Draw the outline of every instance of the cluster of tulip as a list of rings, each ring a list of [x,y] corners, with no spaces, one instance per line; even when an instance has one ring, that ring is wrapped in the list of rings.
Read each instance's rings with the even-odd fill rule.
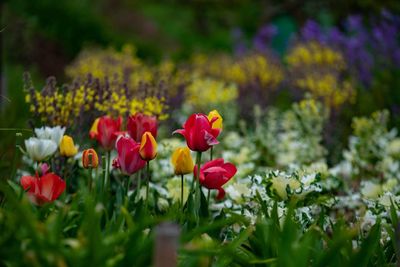
[[[107,151],[107,165],[106,173],[102,186],[103,190],[107,190],[110,172],[110,150],[117,149],[117,157],[112,162],[113,167],[120,170],[122,174],[130,176],[142,169],[147,165],[146,202],[148,202],[150,173],[149,168],[149,162],[155,158],[157,154],[157,144],[155,139],[157,135],[157,119],[153,116],[148,116],[141,113],[137,113],[127,118],[126,131],[122,131],[122,117],[114,119],[108,116],[101,117],[95,120],[89,134],[91,139],[96,139],[99,144]],[[140,177],[138,180],[138,190],[140,190]]]
[[[222,158],[212,159],[212,147],[219,143],[217,139],[222,131],[222,116],[215,110],[207,114],[192,114],[183,125],[183,129],[179,129],[174,132],[182,135],[186,138],[187,147],[179,147],[173,152],[171,160],[176,175],[180,175],[182,180],[181,195],[181,206],[184,210],[183,195],[185,174],[193,173],[194,177],[192,185],[196,214],[200,210],[201,186],[208,188],[208,201],[210,196],[210,190],[218,190],[217,199],[223,199],[225,192],[222,186],[230,180],[236,172],[236,168],[233,164],[225,162]],[[107,157],[104,175],[100,185],[100,191],[103,195],[108,193],[109,186],[111,162],[113,168],[119,169],[122,175],[130,176],[147,166],[146,201],[146,207],[149,194],[150,168],[149,162],[157,157],[157,118],[138,113],[128,117],[125,129],[123,129],[122,117],[114,118],[107,116],[103,116],[95,120],[89,132],[89,137],[96,140],[106,153]],[[48,173],[49,165],[43,162],[54,154],[59,146],[59,156],[68,157],[74,157],[78,151],[72,138],[64,134],[66,128],[56,127],[45,127],[35,131],[37,137],[33,137],[25,141],[28,156],[36,162],[41,176],[37,172],[35,176],[22,176],[21,181],[22,188],[27,191],[32,202],[38,205],[56,200],[65,190],[66,186],[65,180],[53,173]],[[99,166],[99,159],[95,150],[91,148],[82,151],[82,167],[92,170]],[[210,149],[211,160],[201,165],[201,153]],[[196,166],[189,150],[197,152]],[[117,157],[111,160],[111,151],[116,148]],[[92,172],[89,174],[89,191],[92,187]],[[136,189],[140,190],[140,177],[138,177]]]
[[[188,149],[197,152],[196,164],[193,169],[195,186],[193,186],[195,199],[195,213],[197,225],[199,221],[199,216],[201,192],[200,185],[208,189],[208,201],[210,194],[210,190],[214,189],[218,190],[217,199],[223,199],[225,192],[222,186],[230,180],[235,174],[237,170],[235,166],[231,163],[225,163],[223,158],[212,159],[213,147],[219,143],[217,139],[222,130],[222,116],[215,110],[210,112],[208,116],[204,114],[192,114],[183,125],[183,129],[179,129],[174,132],[183,135],[189,148],[179,148],[173,153],[172,161],[175,167],[175,173],[183,175],[190,172],[193,165]],[[211,159],[201,167],[201,157],[202,153],[210,149]],[[183,180],[182,182],[182,193],[183,191]]]
[[[67,157],[72,157],[76,155],[78,151],[73,142],[73,139],[69,136],[64,134],[66,129],[62,127],[58,126],[56,127],[44,127],[35,129],[36,137],[32,137],[26,140],[25,141],[26,154],[35,162],[38,167],[35,176],[23,176],[21,179],[21,184],[24,190],[28,192],[29,199],[34,203],[38,205],[53,201],[59,197],[64,191],[66,187],[65,181],[60,177],[54,173],[48,172],[50,168],[48,164],[43,161],[59,151],[60,156]]]

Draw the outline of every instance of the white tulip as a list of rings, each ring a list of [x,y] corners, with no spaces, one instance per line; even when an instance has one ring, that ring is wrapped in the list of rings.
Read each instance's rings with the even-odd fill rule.
[[[35,161],[41,161],[55,153],[57,149],[57,145],[54,141],[47,139],[40,139],[33,137],[32,137],[24,141],[25,142],[26,152],[31,159]]]
[[[59,126],[53,127],[44,126],[46,127],[37,128],[35,129],[35,133],[38,138],[41,139],[46,139],[51,140],[56,143],[57,147],[58,147],[65,132],[66,129],[67,128]]]

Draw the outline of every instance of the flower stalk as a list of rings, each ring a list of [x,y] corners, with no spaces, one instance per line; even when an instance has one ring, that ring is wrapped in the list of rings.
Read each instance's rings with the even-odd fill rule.
[[[200,187],[200,172],[201,158],[202,152],[200,151],[198,151],[196,157],[197,170],[195,190],[195,215],[196,225],[199,225],[200,215],[201,194]]]

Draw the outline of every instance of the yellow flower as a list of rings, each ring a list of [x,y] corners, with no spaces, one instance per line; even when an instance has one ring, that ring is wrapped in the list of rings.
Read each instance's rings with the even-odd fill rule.
[[[60,153],[62,156],[71,157],[77,154],[78,151],[74,144],[74,143],[73,139],[69,136],[68,135],[64,135],[61,141],[60,146]]]
[[[182,175],[192,173],[194,168],[194,164],[191,156],[189,148],[185,147],[181,148],[178,148],[173,152],[171,160],[172,164],[174,168],[174,171],[176,175]]]
[[[214,118],[217,117],[217,120],[213,123],[212,128],[214,129],[218,129],[222,131],[223,125],[223,119],[222,117],[217,110],[213,110],[208,113],[208,118],[210,121]]]
[[[90,138],[94,139],[97,136],[98,132],[97,127],[98,129],[99,118],[97,118],[92,125],[92,126],[89,133],[90,137]]]

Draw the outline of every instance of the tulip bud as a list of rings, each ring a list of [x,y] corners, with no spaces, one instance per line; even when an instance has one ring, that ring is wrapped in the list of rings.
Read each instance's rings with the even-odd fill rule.
[[[50,169],[50,166],[46,163],[41,163],[39,166],[38,170],[40,175],[41,176],[42,176],[46,174],[47,174]]]
[[[87,149],[83,151],[82,158],[82,164],[84,168],[97,168],[99,163],[98,155],[94,149]]]
[[[139,151],[141,158],[146,161],[149,161],[155,158],[157,154],[157,145],[156,141],[151,133],[152,132],[145,132],[142,137]]]
[[[222,131],[223,125],[223,119],[222,117],[217,110],[213,110],[209,112],[208,117],[209,121],[212,121],[214,117],[215,118],[218,118],[213,120],[215,120],[212,124],[212,128],[214,129],[218,129]]]
[[[70,136],[66,135],[64,135],[61,141],[60,146],[60,153],[62,156],[71,157],[76,155],[78,151],[74,144],[73,140]]]
[[[181,175],[188,174],[193,172],[194,165],[190,152],[189,148],[185,147],[181,148],[178,148],[173,152],[171,160],[172,164],[174,168],[174,171],[176,175]]]
[[[100,118],[97,118],[93,123],[89,132],[89,135],[91,139],[95,139],[98,133],[98,125]]]

